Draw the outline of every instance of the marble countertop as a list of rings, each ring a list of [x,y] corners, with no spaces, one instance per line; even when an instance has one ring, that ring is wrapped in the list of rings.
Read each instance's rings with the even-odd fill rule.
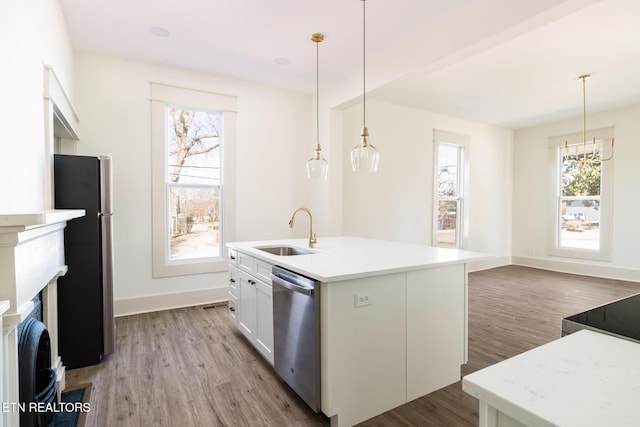
[[[640,344],[588,330],[582,330],[463,377],[462,389],[492,407],[529,426],[597,427],[610,426],[623,427],[640,426]]]
[[[287,268],[324,282],[332,282],[376,275],[415,270],[451,264],[457,264],[490,259],[491,255],[475,252],[433,247],[425,245],[413,244],[346,236],[340,237],[320,237],[314,248],[308,248],[308,239],[294,239],[227,243],[228,247],[275,265]],[[267,246],[291,246],[311,251],[311,254],[288,256],[273,255],[258,249]]]

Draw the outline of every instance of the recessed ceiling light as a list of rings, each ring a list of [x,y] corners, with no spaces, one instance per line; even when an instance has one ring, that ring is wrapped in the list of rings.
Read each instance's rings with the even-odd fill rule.
[[[149,31],[156,36],[161,37],[166,37],[170,34],[168,30],[164,28],[160,27],[151,27]]]
[[[275,59],[275,63],[279,65],[286,65],[290,63],[289,59],[280,57]]]

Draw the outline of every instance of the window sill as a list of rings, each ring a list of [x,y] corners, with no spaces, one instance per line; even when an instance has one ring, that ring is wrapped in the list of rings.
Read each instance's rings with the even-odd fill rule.
[[[191,260],[168,263],[154,262],[153,273],[153,278],[159,278],[213,273],[227,271],[228,266],[226,260],[223,258],[215,258],[213,259]]]
[[[610,262],[612,261],[611,254],[601,250],[594,250],[574,248],[566,248],[554,247],[549,250],[549,256],[571,258],[595,261],[603,261]]]

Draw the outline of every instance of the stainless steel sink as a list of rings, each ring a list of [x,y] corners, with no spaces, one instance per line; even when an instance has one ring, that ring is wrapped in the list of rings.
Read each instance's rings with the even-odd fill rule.
[[[315,252],[308,250],[291,246],[267,246],[263,247],[255,247],[255,249],[258,249],[274,255],[281,256],[288,256],[301,255],[312,254]]]

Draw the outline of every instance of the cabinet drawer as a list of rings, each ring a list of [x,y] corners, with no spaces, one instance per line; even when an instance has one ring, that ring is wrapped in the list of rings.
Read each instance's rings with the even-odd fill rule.
[[[272,265],[259,260],[255,260],[254,269],[253,273],[255,277],[271,285],[271,277]]]
[[[256,260],[250,256],[247,255],[241,252],[237,252],[237,266],[239,270],[246,272],[253,275]]]
[[[229,249],[228,252],[228,261],[229,265],[236,267],[237,267],[237,251],[233,249]]]
[[[238,304],[238,300],[237,296],[232,294],[233,293],[229,293],[228,308],[229,306],[229,315],[232,322],[236,327],[237,325],[237,314],[239,306]]]
[[[230,265],[229,268],[228,275],[229,273],[229,292],[237,297],[239,294],[238,288],[239,284],[239,273],[238,269]]]
[[[272,265],[252,257],[241,252],[237,252],[237,268],[241,271],[245,272],[251,275],[260,280],[262,280],[268,283],[271,283],[271,273]]]

